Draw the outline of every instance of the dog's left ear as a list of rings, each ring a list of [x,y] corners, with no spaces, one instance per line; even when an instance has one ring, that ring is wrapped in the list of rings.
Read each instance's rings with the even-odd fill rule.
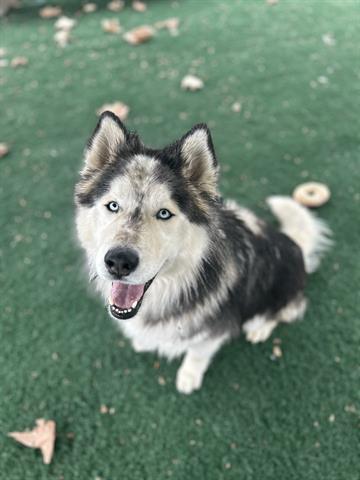
[[[180,152],[182,164],[182,172],[185,178],[201,190],[213,194],[217,193],[218,166],[209,129],[206,124],[197,124],[180,140]]]

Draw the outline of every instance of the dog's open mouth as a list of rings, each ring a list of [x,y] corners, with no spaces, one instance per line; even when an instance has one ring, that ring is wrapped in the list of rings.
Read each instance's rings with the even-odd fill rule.
[[[114,281],[112,284],[111,293],[109,301],[109,309],[112,316],[120,320],[128,319],[136,315],[140,307],[146,291],[149,287],[153,280],[153,278],[144,284],[133,285],[124,283],[120,281]]]

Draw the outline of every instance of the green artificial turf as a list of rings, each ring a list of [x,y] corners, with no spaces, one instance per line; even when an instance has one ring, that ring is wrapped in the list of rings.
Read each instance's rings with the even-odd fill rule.
[[[117,15],[106,10],[104,1],[95,14],[78,14],[79,1],[60,2],[66,14],[78,18],[71,45],[62,51],[53,42],[53,20],[41,20],[38,15],[40,4],[29,1],[0,22],[0,47],[7,47],[9,59],[21,55],[30,59],[27,68],[0,67],[0,141],[9,143],[12,152],[0,160],[0,480],[76,479],[128,480],[196,479],[359,480],[359,371],[360,324],[359,313],[360,117],[360,17],[358,1],[282,1],[271,7],[264,1],[207,0],[149,1],[147,13],[136,13],[128,7]],[[241,339],[223,348],[210,368],[201,391],[187,398],[175,392],[174,380],[179,361],[170,363],[151,354],[136,355],[109,319],[99,299],[90,292],[73,226],[73,188],[80,166],[83,146],[96,122],[95,109],[114,100],[122,100],[132,108],[127,122],[150,144],[158,147],[180,136],[196,122],[207,122],[211,128],[218,156],[223,167],[221,190],[271,220],[263,201],[269,194],[290,194],[296,185],[309,179],[326,182],[332,190],[332,200],[319,211],[335,231],[336,246],[308,282],[309,309],[303,322],[278,328],[270,341],[255,347]],[[7,432],[31,427],[39,416],[56,420],[58,433],[53,464],[44,466],[39,453],[22,447],[6,436]],[[177,38],[162,30],[151,42],[134,48],[117,36],[103,33],[100,26],[101,19],[117,17],[125,29],[174,16],[180,17],[181,25]],[[180,81],[187,72],[199,75],[206,82],[203,90],[194,94],[180,90]],[[281,338],[282,358],[271,359],[273,338]],[[323,34],[335,40],[334,46],[324,43]],[[233,102],[241,102],[241,112],[232,111]],[[109,414],[100,413],[101,404],[113,409]]]

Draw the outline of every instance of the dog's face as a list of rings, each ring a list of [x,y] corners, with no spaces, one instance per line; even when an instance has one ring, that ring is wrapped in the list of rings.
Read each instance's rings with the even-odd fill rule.
[[[102,279],[108,287],[109,297],[109,310],[112,316],[118,319],[126,319],[134,316],[139,311],[146,291],[156,277],[182,265],[191,267],[190,259],[197,255],[206,247],[206,230],[211,214],[211,206],[217,199],[217,165],[209,132],[206,126],[199,124],[178,141],[162,150],[154,150],[145,147],[136,134],[130,133],[115,115],[107,112],[102,115],[85,151],[85,167],[81,173],[82,177],[76,188],[77,224],[79,238],[88,255],[92,274]]]

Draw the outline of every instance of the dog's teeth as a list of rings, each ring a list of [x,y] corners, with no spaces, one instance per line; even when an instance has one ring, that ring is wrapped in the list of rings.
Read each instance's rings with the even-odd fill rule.
[[[132,305],[133,310],[135,308],[136,308],[138,302],[137,301],[136,299]]]

